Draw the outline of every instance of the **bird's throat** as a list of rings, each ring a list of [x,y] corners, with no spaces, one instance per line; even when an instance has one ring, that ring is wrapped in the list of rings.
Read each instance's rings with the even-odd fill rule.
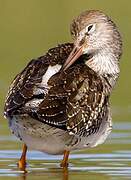
[[[112,75],[116,75],[114,74],[118,75],[120,71],[119,68],[118,60],[114,58],[116,57],[109,53],[99,53],[94,55],[92,55],[94,56],[90,58],[84,63],[96,72],[97,74],[102,75],[108,74]]]

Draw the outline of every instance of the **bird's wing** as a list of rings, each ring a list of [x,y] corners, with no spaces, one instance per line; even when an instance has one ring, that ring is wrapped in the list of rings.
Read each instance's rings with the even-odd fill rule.
[[[20,108],[25,105],[25,103],[32,99],[34,96],[38,96],[41,94],[44,96],[44,88],[43,93],[42,93],[34,94],[34,90],[37,85],[41,82],[41,78],[44,73],[45,73],[48,67],[48,64],[43,64],[41,61],[37,60],[32,60],[22,72],[16,76],[9,89],[6,100],[5,107],[5,114],[6,116],[10,116],[14,114]]]
[[[42,84],[42,79],[46,72],[49,66],[53,66],[57,64],[62,64],[68,56],[73,48],[73,44],[69,43],[65,44],[61,44],[56,47],[49,50],[45,55],[40,57],[37,59],[31,60],[29,63],[21,73],[16,76],[14,80],[11,84],[9,88],[5,103],[4,111],[4,115],[8,118],[19,112],[19,114],[23,112],[19,110],[22,108],[29,102],[32,100],[39,100],[44,99],[47,92],[48,87],[46,85]]]
[[[83,128],[92,133],[96,131],[100,124],[102,119],[103,113],[105,112],[104,108],[106,108],[107,101],[103,89],[103,83],[100,77],[92,70],[85,65],[82,58],[74,65],[72,66],[64,72],[60,71],[49,78],[47,84],[42,83],[43,78],[47,71],[50,65],[52,67],[58,64],[63,64],[69,55],[73,47],[72,44],[66,44],[50,50],[46,55],[36,60],[32,60],[27,66],[15,79],[11,86],[6,100],[5,111],[5,116],[8,118],[14,115],[29,115],[37,120],[62,129],[67,130],[72,133],[79,133],[84,132]]]
[[[108,97],[104,91],[102,79],[93,71],[89,68],[84,64],[77,64],[68,69],[66,72],[60,72],[54,75],[50,79],[48,83],[51,87],[45,99],[40,104],[36,112],[31,114],[37,119],[50,125],[55,126],[59,128],[68,130],[69,132],[77,134],[78,133],[84,135],[83,133],[90,134],[95,133],[99,128],[104,115],[107,111],[108,103]]]

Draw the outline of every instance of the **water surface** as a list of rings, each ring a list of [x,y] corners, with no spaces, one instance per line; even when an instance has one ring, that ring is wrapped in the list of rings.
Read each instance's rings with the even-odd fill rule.
[[[131,123],[126,122],[124,123],[117,123],[114,125],[114,129],[112,133],[108,139],[105,144],[89,150],[75,152],[70,155],[70,161],[68,170],[63,170],[59,165],[62,156],[56,156],[50,155],[36,151],[28,151],[27,158],[27,172],[26,174],[18,169],[17,162],[21,154],[20,145],[19,141],[15,137],[11,136],[4,136],[4,135],[0,137],[0,144],[4,144],[0,151],[0,180],[1,180],[5,177],[13,180],[18,179],[40,179],[38,180],[47,179],[57,179],[55,180],[61,179],[63,180],[74,179],[76,180],[81,178],[83,179],[90,179],[92,180],[97,178],[102,180],[109,179],[131,179]]]

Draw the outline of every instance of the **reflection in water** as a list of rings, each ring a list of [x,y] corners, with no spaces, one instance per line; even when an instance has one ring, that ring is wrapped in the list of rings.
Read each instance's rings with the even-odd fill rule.
[[[68,180],[68,168],[63,168],[63,180]]]
[[[104,175],[107,176],[130,177],[131,175],[131,151],[116,151],[109,154],[110,153],[104,154],[105,153],[99,154],[72,154],[70,158],[71,158],[71,162],[68,169],[63,169],[59,167],[59,162],[57,164],[56,161],[59,161],[59,156],[54,156],[54,158],[47,160],[48,155],[44,154],[43,155],[43,160],[40,159],[42,153],[37,152],[35,151],[31,152],[33,159],[28,160],[29,164],[27,166],[27,173],[25,173],[21,171],[19,171],[16,163],[18,158],[14,160],[14,157],[15,151],[0,151],[1,156],[2,158],[0,164],[0,176],[19,176],[21,180],[22,179],[25,179],[29,177],[38,177],[39,175],[40,179],[44,176],[44,179],[48,179],[49,176],[52,179],[57,179],[68,180],[68,176],[73,176],[74,178],[74,174],[77,174],[78,176],[82,176],[83,174],[90,177],[94,176],[100,176],[100,177]],[[9,157],[10,160],[7,160],[8,158],[8,154],[10,154]],[[3,161],[4,163],[4,167],[2,167]],[[7,161],[5,161],[6,158]]]
[[[18,170],[17,162],[21,154],[21,150],[0,150],[0,180],[3,180],[3,177],[9,177],[14,180],[19,178],[21,180],[33,180],[37,179],[42,180],[47,180],[51,179],[56,180],[80,179],[84,180],[89,179],[95,179],[106,180],[114,177],[114,179],[126,178],[130,179],[131,175],[131,123],[125,123],[122,130],[121,122],[115,125],[115,129],[111,135],[104,145],[99,146],[94,149],[82,151],[76,153],[71,154],[69,168],[67,169],[63,169],[59,167],[59,162],[62,156],[57,156],[49,155],[36,151],[29,151],[27,155],[28,162],[27,167],[27,173]],[[9,145],[9,147],[18,143],[14,138],[6,136],[1,136],[0,141],[0,145],[4,142]],[[2,148],[4,149],[4,145]]]
[[[47,173],[40,173],[39,176],[43,176],[43,177],[47,176],[48,177],[49,176],[53,178],[54,180],[56,176],[57,177],[59,178],[57,179],[64,180],[68,180],[68,168],[64,168],[66,169],[61,169],[61,171],[56,171],[56,172],[50,169],[49,171],[48,169],[49,173],[45,174]],[[19,180],[28,180],[28,176],[32,175],[31,176],[31,177],[37,174],[33,173],[30,174],[30,175],[26,172],[22,172],[24,173],[19,176]]]
[[[26,173],[24,173],[20,176],[19,180],[27,180],[27,178],[25,177],[27,177]]]

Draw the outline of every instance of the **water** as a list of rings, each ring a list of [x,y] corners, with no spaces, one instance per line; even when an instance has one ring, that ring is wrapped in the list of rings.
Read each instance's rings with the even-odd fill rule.
[[[17,162],[21,154],[20,147],[16,147],[16,145],[20,144],[15,137],[11,136],[4,136],[4,135],[0,137],[0,144],[5,144],[0,151],[0,180],[5,177],[11,179],[36,179],[42,180],[43,179],[57,179],[55,180],[61,179],[63,180],[74,179],[76,180],[81,178],[84,179],[88,179],[92,180],[97,178],[102,180],[109,179],[113,180],[122,179],[131,179],[131,123],[126,122],[124,123],[118,123],[114,124],[114,129],[112,133],[104,145],[99,146],[95,148],[84,151],[80,151],[70,154],[70,161],[68,170],[64,170],[58,166],[63,156],[55,156],[35,151],[28,151],[27,158],[27,171],[29,171],[25,174],[17,168]],[[7,150],[7,143],[8,144],[12,150]]]

